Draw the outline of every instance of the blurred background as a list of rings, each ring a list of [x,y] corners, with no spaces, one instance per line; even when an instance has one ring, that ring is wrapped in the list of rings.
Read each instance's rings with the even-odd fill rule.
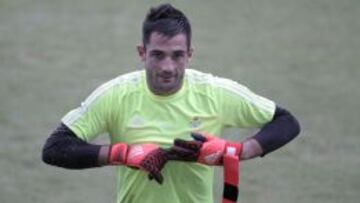
[[[190,18],[193,28],[193,44],[195,51],[190,67],[236,80],[258,93],[272,99],[293,112],[302,124],[302,134],[287,146],[265,157],[241,163],[240,202],[263,203],[295,202],[300,203],[359,203],[360,173],[359,105],[360,93],[360,1],[356,0],[238,0],[217,1],[205,0],[188,1],[170,1]],[[45,165],[41,160],[42,146],[49,134],[59,123],[63,115],[80,104],[92,90],[102,83],[118,75],[143,68],[136,54],[135,45],[141,41],[141,24],[148,8],[165,1],[97,0],[0,0],[0,202],[79,203],[115,202],[115,169],[108,167],[80,171],[66,170]],[[232,129],[225,133],[229,139],[244,139],[252,132]],[[222,192],[221,171],[218,171],[219,185],[214,185],[214,195],[218,200]],[[97,142],[109,142],[106,136]]]

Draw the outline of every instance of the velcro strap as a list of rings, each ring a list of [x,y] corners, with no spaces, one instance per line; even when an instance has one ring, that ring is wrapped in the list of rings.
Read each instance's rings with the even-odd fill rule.
[[[110,145],[108,157],[108,163],[111,165],[121,165],[119,164],[125,165],[126,163],[126,158],[128,147],[125,143],[115,143],[117,144]]]
[[[242,148],[242,144],[236,143],[227,143],[226,146],[225,150],[225,154],[223,158],[224,168],[224,182],[223,199],[222,203],[234,203],[237,201],[238,195],[239,172],[240,163],[239,160],[239,155],[241,154]]]

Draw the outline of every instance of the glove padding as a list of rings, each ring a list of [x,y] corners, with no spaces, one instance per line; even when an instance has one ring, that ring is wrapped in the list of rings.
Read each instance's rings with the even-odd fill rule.
[[[169,159],[167,155],[167,151],[154,144],[145,144],[131,145],[127,145],[123,143],[118,143],[110,146],[109,154],[108,159],[108,163],[111,165],[125,165],[132,168],[137,169],[141,169],[149,173],[149,177],[154,178],[161,185],[163,181],[163,177],[161,171],[165,164]]]
[[[240,143],[235,143],[229,142],[223,139],[218,138],[214,136],[204,133],[193,132],[191,135],[194,140],[189,141],[181,139],[174,139],[174,145],[171,149],[172,153],[176,154],[175,158],[178,160],[187,161],[195,161],[203,164],[210,165],[223,165],[223,158],[226,153],[238,156],[240,155],[241,151]]]

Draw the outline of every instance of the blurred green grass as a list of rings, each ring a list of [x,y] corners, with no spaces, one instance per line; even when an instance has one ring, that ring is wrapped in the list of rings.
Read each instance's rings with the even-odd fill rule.
[[[171,1],[189,16],[193,26],[193,44],[196,50],[190,67],[236,80],[247,85],[253,90],[272,99],[291,110],[300,120],[303,130],[300,137],[285,147],[264,158],[242,163],[240,190],[240,202],[266,202],[337,203],[341,202],[354,203],[359,201],[360,171],[359,109],[360,43],[360,0],[314,0],[204,1]],[[65,170],[47,166],[40,161],[41,148],[46,138],[65,113],[76,106],[99,84],[120,74],[142,68],[135,51],[135,46],[141,39],[141,23],[148,7],[163,1],[140,1],[50,0],[0,0],[0,161],[1,177],[0,202],[115,202],[115,175],[113,169],[106,168],[77,171]],[[251,132],[231,129],[225,133],[229,139],[245,138]],[[221,183],[213,189],[216,197],[220,196]]]

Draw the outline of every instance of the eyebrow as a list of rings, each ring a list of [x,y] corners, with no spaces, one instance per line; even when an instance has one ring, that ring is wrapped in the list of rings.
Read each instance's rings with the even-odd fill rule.
[[[151,50],[150,53],[164,53],[164,51],[158,50]]]
[[[171,52],[173,52],[173,54],[184,54],[187,52],[184,50],[175,50]],[[153,50],[151,50],[150,53],[166,53],[166,52],[161,50],[155,49]]]
[[[175,49],[174,54],[185,54],[187,52],[183,50],[176,50]]]

